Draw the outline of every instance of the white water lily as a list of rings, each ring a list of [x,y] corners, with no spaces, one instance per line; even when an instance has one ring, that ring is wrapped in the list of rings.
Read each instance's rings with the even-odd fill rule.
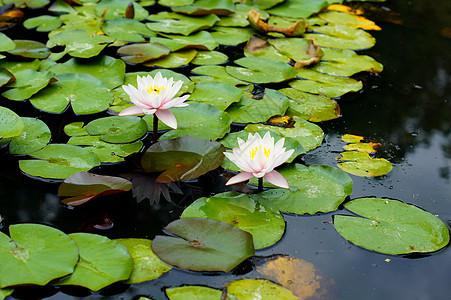
[[[169,108],[174,107],[184,107],[190,105],[183,102],[188,99],[189,95],[174,98],[177,93],[180,89],[183,83],[184,82],[180,80],[174,83],[172,77],[168,79],[162,76],[159,71],[153,79],[150,75],[141,77],[137,76],[138,89],[130,84],[122,86],[123,90],[129,95],[130,99],[135,105],[135,106],[125,109],[119,113],[119,116],[124,116],[144,114],[154,114],[164,123],[172,128],[177,129],[177,122],[175,117]]]
[[[239,148],[233,148],[233,153],[224,152],[225,156],[239,167],[243,172],[230,178],[226,184],[229,185],[248,180],[254,176],[258,178],[265,178],[266,180],[274,185],[284,188],[289,188],[288,183],[284,177],[278,172],[274,168],[282,164],[292,155],[295,150],[293,149],[286,151],[286,147],[283,146],[285,139],[283,138],[278,141],[274,145],[274,139],[268,131],[263,138],[257,133],[253,136],[250,132],[249,134],[247,142],[238,137]]]

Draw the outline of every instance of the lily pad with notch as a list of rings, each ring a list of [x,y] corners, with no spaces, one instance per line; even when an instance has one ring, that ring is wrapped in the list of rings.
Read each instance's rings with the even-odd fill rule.
[[[43,32],[48,32],[54,30],[58,28],[62,25],[62,22],[60,18],[55,16],[47,15],[41,15],[36,17],[30,18],[24,21],[23,26],[28,29],[36,28],[36,31]]]
[[[53,72],[47,71],[39,72],[32,69],[26,69],[21,71],[14,73],[16,80],[8,85],[11,89],[6,91],[2,93],[2,96],[11,100],[20,101],[25,100],[31,97],[38,92],[43,89],[48,85],[57,81],[55,77]]]
[[[357,176],[366,177],[375,177],[384,175],[390,172],[393,168],[392,164],[387,160],[383,158],[372,158],[368,153],[357,151],[348,151],[340,153],[342,157],[338,158],[339,162],[338,167],[344,171]]]

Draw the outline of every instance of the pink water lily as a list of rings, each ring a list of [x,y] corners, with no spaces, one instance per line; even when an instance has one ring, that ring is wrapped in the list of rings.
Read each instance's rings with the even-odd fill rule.
[[[278,141],[274,145],[274,139],[268,131],[263,138],[256,132],[255,135],[249,134],[247,142],[238,137],[239,148],[233,148],[233,153],[224,152],[224,154],[227,158],[238,166],[243,171],[229,179],[226,185],[230,185],[248,180],[254,176],[258,178],[265,178],[266,180],[274,185],[284,188],[289,188],[288,183],[284,177],[278,172],[274,168],[285,162],[293,154],[294,149],[286,151],[286,147],[283,146],[285,139],[283,138]]]
[[[180,97],[175,97],[184,82],[180,80],[174,83],[172,77],[168,79],[162,76],[159,71],[153,79],[150,75],[141,77],[137,76],[138,89],[130,84],[122,86],[123,90],[129,95],[130,99],[135,105],[120,112],[118,116],[124,116],[146,114],[154,114],[164,123],[172,128],[177,129],[177,122],[175,117],[169,108],[174,107],[184,107],[190,105],[183,102],[188,99],[189,95],[187,95]]]

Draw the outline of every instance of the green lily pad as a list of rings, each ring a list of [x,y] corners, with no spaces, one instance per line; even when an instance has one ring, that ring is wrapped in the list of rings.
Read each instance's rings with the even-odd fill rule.
[[[296,78],[296,70],[288,64],[283,63],[267,59],[254,57],[245,57],[234,61],[237,64],[243,67],[226,66],[226,71],[232,76],[240,80],[256,83],[272,83],[281,82],[286,80]]]
[[[387,174],[391,171],[393,167],[391,163],[387,160],[383,158],[374,158],[370,157],[368,153],[361,152],[355,151],[348,151],[344,152],[341,152],[342,157],[338,159],[341,163],[338,163],[338,167],[344,171],[357,176],[366,177],[375,177]]]
[[[216,15],[212,14],[204,16],[198,16],[194,17],[168,12],[159,12],[161,13],[150,15],[147,19],[156,22],[146,23],[147,27],[153,31],[160,32],[177,34],[181,34],[186,36],[192,33],[203,29],[207,29],[211,27],[220,20]]]
[[[132,116],[121,117],[117,116],[111,116],[97,119],[90,122],[86,127],[87,132],[91,135],[101,135],[100,140],[110,143],[129,143],[135,141],[145,135],[147,131],[147,125],[145,121],[138,117]]]
[[[165,133],[160,138],[160,140],[168,140],[184,136],[188,136],[200,139],[206,139],[215,140],[222,137],[230,131],[230,125],[232,121],[228,114],[220,110],[214,106],[206,103],[190,103],[189,106],[181,108],[175,108],[171,109],[177,120],[178,124],[178,128]],[[152,131],[152,122],[153,118],[150,116],[145,116],[143,119],[148,123],[148,131]]]
[[[0,139],[14,137],[19,136],[23,132],[24,128],[24,124],[22,119],[13,111],[5,107],[0,106]]]
[[[0,289],[0,299],[3,300],[9,296],[14,292],[14,289],[10,288],[3,288],[5,289]]]
[[[269,44],[263,40],[253,37],[249,41],[244,50],[244,55],[247,57],[256,57],[266,59],[268,59],[286,64],[290,62],[290,58],[282,53],[273,46]],[[262,43],[263,44],[259,44],[253,50],[250,46],[252,45],[254,39]]]
[[[49,5],[49,0],[2,0],[4,4],[13,4],[17,7],[24,5],[31,8],[39,8],[47,5],[48,3]]]
[[[193,64],[198,65],[216,65],[225,63],[228,59],[228,56],[222,53],[223,52],[213,51],[208,51],[198,50],[195,58],[192,62]]]
[[[192,48],[202,50],[213,50],[219,45],[214,39],[210,33],[206,31],[199,31],[195,33],[188,36],[178,35],[173,35],[161,34],[164,38],[157,37],[152,39],[153,42],[157,42],[165,45],[170,48],[171,51],[175,51],[188,48]]]
[[[150,61],[144,64],[144,66],[149,67],[157,66],[164,68],[175,68],[187,65],[197,56],[195,55],[199,52],[194,49],[187,49],[169,53],[168,55],[158,59]]]
[[[216,1],[208,0],[197,0],[192,4],[184,6],[178,6],[172,7],[172,10],[177,12],[186,14],[200,16],[198,15],[203,15],[214,14],[220,16],[233,14],[235,10],[232,0],[214,0]]]
[[[257,6],[250,6],[245,4],[239,3],[235,3],[235,9],[236,9],[235,13],[227,16],[221,16],[221,19],[219,23],[217,23],[218,26],[237,27],[247,27],[249,24],[248,17],[248,13],[251,9],[255,9],[256,11],[260,13],[262,18],[268,18],[269,14],[264,10],[259,9]],[[260,3],[260,0],[257,2]]]
[[[380,73],[383,69],[382,65],[371,57],[366,55],[358,55],[355,51],[347,49],[333,49],[323,48],[324,54],[321,62],[313,66],[311,70],[323,73],[325,73],[336,76],[351,76],[359,72],[366,71],[374,73]]]
[[[165,293],[170,300],[182,300],[186,299],[207,300],[216,300],[221,299],[222,292],[223,291],[203,286],[181,286],[183,287],[169,288],[165,289]]]
[[[237,227],[252,234],[255,249],[259,249],[271,246],[282,238],[285,228],[285,223],[283,217],[276,208],[268,201],[258,195],[248,195],[235,192],[225,192],[208,198],[204,197],[198,199],[185,209],[180,218],[202,218],[215,220],[225,222],[230,225]]]
[[[397,254],[420,253],[434,252],[446,246],[450,241],[449,231],[446,225],[438,218],[430,213],[419,208],[413,205],[409,205],[396,200],[372,198],[361,198],[349,202],[345,204],[345,208],[362,217],[352,216],[334,215],[334,226],[338,233],[343,237],[358,246],[381,253],[397,255]]]
[[[282,212],[301,214],[314,214],[318,212],[326,212],[335,211],[338,207],[348,196],[352,194],[352,188],[353,182],[349,175],[338,169],[330,166],[320,165],[314,165],[307,167],[300,164],[287,165],[277,170],[287,179],[290,188],[288,190],[284,189],[273,189],[265,191],[259,195],[270,201]],[[257,184],[256,180],[251,179],[250,184]],[[266,186],[276,187],[268,183],[264,182]]]
[[[67,143],[71,145],[81,146],[85,146],[84,148],[98,156],[102,163],[115,163],[124,161],[126,157],[139,152],[143,146],[143,142],[139,140],[131,143],[119,144],[114,144],[102,141],[100,136],[86,136],[75,136],[71,137]]]
[[[245,131],[253,133],[263,130],[268,130],[272,131],[276,133],[282,137],[291,137],[299,141],[306,151],[311,150],[320,146],[323,140],[324,133],[320,127],[301,118],[294,116],[293,119],[296,122],[293,127],[285,128],[276,126],[257,124],[250,124],[245,127]]]
[[[318,16],[323,19],[330,23],[337,23],[349,26],[366,30],[380,30],[382,29],[373,22],[361,16],[350,13],[338,11],[327,11],[319,14]]]
[[[76,242],[80,255],[80,259],[73,273],[69,276],[55,283],[57,285],[73,285],[85,287],[93,291],[97,291],[115,282],[120,281],[127,280],[131,274],[132,266],[132,259],[126,248],[118,242],[99,235],[86,233],[73,233],[69,235]]]
[[[190,102],[207,103],[213,105],[219,109],[223,111],[233,103],[235,102],[239,102],[243,93],[241,90],[230,84],[217,82],[211,82],[209,83],[201,83],[196,85],[194,90],[189,99]]]
[[[38,72],[32,69],[27,69],[13,73],[17,80],[7,86],[13,88],[2,93],[2,96],[11,100],[20,101],[30,98],[30,97],[46,87],[50,83],[55,82],[54,73],[49,71]]]
[[[129,63],[137,64],[140,63],[144,63],[150,60],[158,59],[165,56],[169,54],[171,50],[163,44],[156,42],[151,43],[133,44],[124,46],[119,48],[117,52],[121,55],[121,59]]]
[[[103,82],[91,75],[83,73],[66,73],[55,76],[58,81],[49,85],[31,98],[30,101],[32,105],[41,110],[52,113],[62,113],[70,103],[75,113],[79,115],[97,113],[106,110],[113,99],[113,95]]]
[[[147,40],[143,37],[155,37],[156,33],[148,29],[146,25],[134,19],[121,18],[119,19],[114,19],[106,22],[102,25],[102,29],[108,36],[121,41],[132,42],[144,42]]]
[[[159,4],[165,6],[181,6],[188,5],[192,4],[195,0],[159,0],[158,3]]]
[[[21,134],[11,139],[9,145],[9,154],[19,155],[28,154],[41,149],[45,147],[50,141],[51,136],[51,132],[47,125],[42,121],[38,119],[33,118],[29,118],[21,117],[24,125],[24,129]]]
[[[87,171],[101,164],[100,163],[99,158],[94,154],[85,149],[76,146],[63,144],[51,144],[41,150],[33,152],[32,156],[37,159],[23,160],[18,161],[21,171],[31,176],[46,178],[60,179],[64,179],[80,171]]]
[[[120,18],[124,18],[127,7],[129,3],[133,3],[134,15],[134,20],[142,20],[146,18],[149,14],[147,10],[137,3],[133,1],[113,0],[103,0],[95,5],[95,12],[97,16],[101,16],[106,20],[110,20]]]
[[[268,280],[262,279],[242,279],[229,283],[226,287],[228,296],[234,296],[241,300],[265,299],[266,300],[294,300],[299,298],[293,294],[290,290]]]
[[[57,46],[66,46],[64,53],[67,53],[73,57],[88,58],[96,56],[113,40],[105,36],[101,35],[91,35],[88,31],[81,29],[74,29],[60,32],[50,37],[47,43],[47,47],[51,48]]]
[[[275,90],[270,89],[266,89],[263,98],[258,100],[253,98],[248,94],[244,94],[241,98],[240,102],[232,104],[227,110],[227,112],[235,123],[253,123],[264,122],[274,115],[284,115],[289,105],[288,98],[283,94]]]
[[[5,34],[0,32],[0,52],[13,50],[16,47],[14,42],[6,35]]]
[[[48,69],[58,75],[65,73],[85,73],[93,76],[99,79],[110,89],[114,88],[120,85],[124,82],[125,68],[125,64],[122,60],[107,56],[98,56],[88,61],[77,58],[73,58],[64,63],[55,64]]]
[[[39,42],[30,40],[14,40],[15,45],[16,45],[15,49],[11,50],[8,51],[8,53],[18,56],[29,58],[44,59],[48,57],[50,53],[50,50],[43,44]]]
[[[76,244],[71,238],[59,230],[48,226],[37,224],[18,224],[9,226],[10,237],[0,232],[0,259],[2,262],[0,265],[0,287],[4,288],[9,286],[33,284],[38,285],[45,285],[49,282],[55,279],[72,273],[79,257]]]
[[[238,28],[224,27],[216,26],[212,28],[211,34],[218,44],[222,45],[235,46],[247,42],[252,35],[257,31],[251,28]]]
[[[126,247],[133,260],[133,268],[129,279],[124,283],[129,284],[140,283],[145,281],[149,281],[157,278],[172,269],[172,267],[161,261],[153,252],[151,247],[152,241],[147,239],[125,238],[120,239],[114,239]]]
[[[192,69],[192,73],[197,74],[201,74],[205,76],[191,76],[191,78],[194,82],[198,83],[219,82],[231,84],[236,86],[241,85],[248,85],[249,83],[237,79],[233,77],[226,72],[226,68],[221,66],[200,66]]]
[[[9,60],[0,60],[0,67],[6,69],[14,75],[16,73],[20,71],[28,69],[32,69],[36,71],[39,69],[40,65],[40,60],[37,59],[29,61],[19,61],[11,59],[7,59]]]
[[[86,3],[81,6],[68,6],[72,9],[69,9],[59,16],[64,25],[58,29],[54,30],[49,33],[49,37],[52,37],[58,33],[66,31],[79,30],[85,31],[90,35],[96,36],[101,32],[101,28],[104,20],[96,16],[95,12],[96,4],[92,3]]]
[[[86,172],[78,172],[65,179],[58,189],[58,196],[63,197],[71,197],[62,200],[63,203],[68,205],[75,206],[80,205],[98,197],[124,192],[129,191],[132,187],[132,183],[124,178],[119,177],[99,175]]]
[[[322,122],[338,118],[340,115],[340,107],[336,101],[327,97],[319,95],[313,95],[290,88],[278,90],[289,98],[289,107],[287,110],[286,114],[290,116],[296,116],[312,122]]]
[[[174,221],[164,228],[166,231],[176,236],[156,236],[152,244],[152,250],[160,259],[169,264],[184,269],[196,271],[218,271],[229,272],[244,260],[254,255],[255,253],[251,234],[226,223],[208,219],[187,218]]]
[[[358,81],[352,78],[348,78],[332,76],[327,74],[319,73],[310,69],[301,68],[297,70],[298,77],[305,79],[300,80],[296,80],[289,83],[291,87],[301,91],[316,94],[324,95],[328,97],[339,97],[349,92],[356,92],[362,89],[363,85],[361,81]]]
[[[250,4],[250,5],[254,5],[263,10],[269,9],[269,8],[273,7],[278,4],[284,2],[284,0],[250,0],[246,2]]]
[[[271,39],[267,41],[283,55],[290,58],[295,61],[302,61],[310,59],[312,56],[309,55],[309,45],[310,41],[306,39],[300,38],[280,38],[276,39]]]
[[[348,49],[361,50],[370,48],[375,45],[375,38],[365,31],[363,30],[348,26],[339,24],[327,24],[329,25],[309,27],[312,30],[318,33],[310,33],[304,34],[305,38],[313,40],[316,45],[324,47],[343,49]]]
[[[170,182],[184,180],[195,179],[208,172],[217,168],[221,164],[224,157],[223,153],[225,149],[223,145],[218,142],[186,136],[179,138],[157,142],[148,148],[141,158],[141,165],[144,171],[151,173],[165,171],[157,177],[157,182]]]
[[[14,76],[11,72],[4,68],[0,67],[0,88],[6,85],[15,81],[16,79]]]
[[[24,21],[23,26],[28,29],[36,28],[36,31],[43,32],[48,32],[54,30],[58,28],[62,25],[62,20],[58,17],[47,15],[42,15],[32,18],[30,18]]]
[[[295,18],[299,19],[300,18],[306,18],[319,11],[328,5],[327,1],[321,0],[286,0],[279,4],[280,5],[275,6],[268,10],[268,13],[278,16]]]

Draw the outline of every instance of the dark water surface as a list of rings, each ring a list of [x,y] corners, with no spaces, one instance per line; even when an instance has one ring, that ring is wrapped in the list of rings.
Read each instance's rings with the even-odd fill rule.
[[[324,164],[336,166],[336,159],[344,144],[338,140],[345,133],[362,135],[383,145],[377,154],[390,160],[394,166],[392,173],[379,178],[364,178],[353,176],[354,190],[351,199],[367,196],[386,197],[414,204],[436,215],[449,226],[451,222],[451,39],[442,28],[451,27],[451,0],[432,1],[420,0],[414,1],[392,0],[382,5],[382,11],[371,16],[383,29],[379,32],[371,32],[377,41],[376,46],[366,52],[384,65],[384,71],[379,75],[364,76],[364,90],[358,94],[347,96],[339,101],[343,115],[340,119],[320,124],[326,134],[324,144],[303,157],[305,164]],[[284,215],[287,225],[285,236],[274,246],[256,252],[258,256],[284,254],[311,262],[328,282],[333,281],[324,299],[451,299],[451,250],[449,246],[434,254],[417,256],[392,256],[367,251],[344,240],[335,230],[331,223],[334,214],[347,213],[344,209],[333,213],[310,216]],[[68,233],[82,231],[98,233],[112,238],[127,237],[153,238],[162,233],[161,228],[172,220],[177,219],[184,207],[199,197],[223,190],[223,179],[209,176],[198,183],[183,185],[185,196],[174,197],[175,205],[162,201],[160,206],[151,207],[145,201],[138,204],[129,196],[116,196],[95,204],[88,204],[85,208],[70,210],[61,205],[56,193],[57,185],[35,181],[20,174],[16,162],[2,151],[0,155],[0,215],[5,218],[3,231],[11,224],[26,222],[42,223],[54,226]],[[220,288],[226,283],[240,278],[255,278],[254,274],[241,270],[241,275],[200,274],[176,270],[172,271],[153,281],[131,286],[118,285],[89,296],[89,300],[109,295],[111,299],[133,299],[140,295],[165,300],[163,288],[191,284],[204,285]],[[83,291],[68,290],[64,293],[48,290],[48,299],[74,299],[87,294]],[[46,295],[40,290],[25,289],[14,294],[18,298],[35,298]],[[108,230],[100,230],[93,226],[113,221],[113,227]],[[99,172],[110,173],[110,167],[103,167]],[[389,18],[401,20],[403,24],[392,23]],[[220,181],[211,188],[211,178]]]

